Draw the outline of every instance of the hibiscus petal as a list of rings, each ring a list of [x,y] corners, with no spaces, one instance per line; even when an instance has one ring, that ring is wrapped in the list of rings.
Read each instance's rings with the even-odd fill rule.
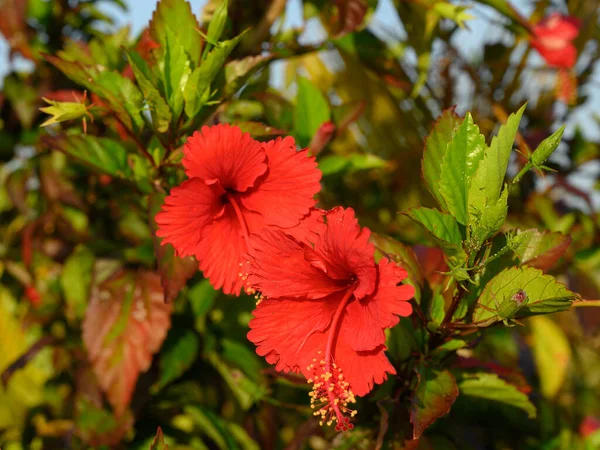
[[[325,210],[317,208],[312,208],[309,213],[301,219],[300,223],[296,226],[289,228],[282,229],[283,232],[299,241],[312,246],[318,241],[320,236],[326,231],[326,225],[324,219]]]
[[[239,220],[230,204],[225,206],[224,213],[208,227],[199,244],[195,255],[200,264],[200,268],[216,290],[222,287],[224,293],[238,295],[244,283],[240,275],[241,269],[240,265],[247,250],[247,246]]]
[[[268,298],[291,297],[314,299],[323,297],[344,289],[348,286],[338,282],[306,260],[304,253],[311,250],[308,246],[287,235],[283,231],[265,228],[262,232],[251,236],[247,262],[243,269],[248,275],[248,284]]]
[[[380,384],[387,380],[387,374],[396,374],[395,368],[391,365],[384,352],[386,346],[381,346],[371,351],[357,352],[353,350],[341,335],[338,341],[335,352],[335,362],[341,368],[345,378],[350,384],[350,388],[356,396],[363,396],[369,393],[373,388],[375,384]]]
[[[558,13],[554,13],[536,24],[533,29],[534,35],[540,37],[549,37],[559,39],[566,41],[572,41],[578,36],[581,25],[581,20],[572,16],[564,16]]]
[[[321,256],[322,260],[327,264],[327,272],[330,277],[338,279],[346,279],[353,274],[358,278],[358,285],[354,293],[355,298],[361,298],[373,292],[375,288],[377,274],[374,259],[374,246],[369,242],[370,232],[368,228],[361,229],[352,209],[338,207],[331,210],[326,214],[327,230],[315,245],[314,251]]]
[[[356,351],[369,351],[385,344],[385,335],[383,330],[397,325],[399,321],[399,316],[409,316],[412,311],[412,307],[408,301],[414,296],[414,288],[410,285],[396,285],[406,277],[407,271],[384,258],[378,263],[378,284],[374,293],[360,300],[356,300],[348,305],[342,326],[348,344]]]
[[[254,185],[257,179],[267,171],[266,154],[260,143],[256,141],[247,133],[243,133],[238,127],[225,124],[220,124],[210,127],[204,126],[200,132],[195,132],[188,140],[184,147],[184,157],[182,161],[188,177],[198,177],[207,184],[212,184],[218,181],[224,189],[243,192]]]
[[[268,171],[241,199],[244,206],[263,215],[267,225],[274,225],[284,228],[298,225],[302,217],[307,215],[315,203],[314,196],[319,192],[321,175],[314,157],[309,157],[306,150],[298,152],[296,151],[294,139],[289,136],[283,139],[279,138],[262,144],[267,157]]]
[[[155,217],[158,227],[156,235],[163,238],[161,244],[172,243],[179,257],[189,256],[196,254],[198,246],[207,227],[215,216],[219,215],[223,208],[223,204],[220,199],[222,192],[219,191],[218,186],[208,186],[199,179],[193,178],[172,189],[170,195],[166,197],[160,212]]]
[[[327,337],[323,331],[329,327],[336,308],[341,297],[336,300],[328,299],[332,301],[287,299],[265,300],[261,301],[253,312],[254,317],[249,324],[250,330],[247,335],[248,339],[257,346],[257,354],[265,357],[269,363],[276,364],[276,370],[286,372],[299,372],[305,370],[313,358],[317,357],[318,351],[324,351]]]
[[[533,46],[539,52],[549,66],[560,68],[570,68],[575,65],[577,58],[577,50],[573,44],[567,44],[564,48],[556,49],[552,49],[544,46],[534,41]]]

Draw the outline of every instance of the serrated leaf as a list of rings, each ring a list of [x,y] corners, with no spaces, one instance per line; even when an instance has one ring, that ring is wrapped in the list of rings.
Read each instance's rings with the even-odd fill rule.
[[[113,408],[117,417],[123,416],[131,400],[138,376],[149,369],[152,361],[152,356],[159,350],[171,324],[170,314],[172,305],[165,304],[159,276],[151,272],[122,272],[98,287],[92,296],[83,323],[82,337],[96,376],[101,387]]]
[[[202,39],[200,35],[197,31],[200,27],[192,11],[190,4],[184,0],[160,0],[157,5],[149,25],[150,34],[154,40],[163,46],[167,46],[167,35],[169,31],[174,33],[188,57],[192,63],[192,68],[197,66],[201,58]]]
[[[149,76],[149,69],[145,60],[134,51],[126,53],[134,74],[146,101],[150,109],[153,124],[160,133],[164,132],[168,129],[172,114],[168,104],[162,96],[157,87]]]
[[[423,226],[426,230],[430,232],[448,256],[456,256],[464,253],[462,246],[462,236],[457,222],[453,216],[435,209],[420,207],[409,209],[405,214],[413,220]]]
[[[439,191],[444,199],[446,208],[456,219],[460,224],[467,225],[468,219],[467,207],[468,197],[471,180],[483,158],[486,146],[484,136],[480,134],[478,126],[474,124],[471,114],[467,113],[466,117],[456,130],[452,139],[449,143],[441,166],[440,173]]]
[[[169,446],[165,443],[164,436],[162,429],[158,427],[155,439],[154,440],[150,446],[149,450],[169,450]]]
[[[517,314],[516,318],[561,311],[568,309],[576,295],[550,275],[544,275],[541,270],[526,266],[524,267],[514,267],[505,269],[488,282],[479,298],[473,314],[473,320],[477,322],[494,318],[497,307],[496,301],[501,305],[505,299],[509,299],[522,289],[527,294],[528,302]]]
[[[445,202],[439,191],[439,186],[442,162],[446,153],[448,143],[452,140],[457,127],[462,123],[463,119],[456,115],[453,108],[444,111],[437,120],[432,130],[425,140],[425,144],[421,166],[422,176],[426,186],[431,194],[437,201],[440,206],[445,206]]]
[[[448,413],[459,392],[454,377],[449,371],[445,370],[442,371],[422,366],[417,372],[419,381],[416,389],[411,399],[410,420],[413,425],[413,438],[418,439],[426,429],[438,419]]]
[[[164,62],[163,75],[164,91],[168,102],[173,112],[173,119],[178,118],[183,110],[184,102],[184,91],[191,73],[190,62],[181,43],[176,34],[166,27],[166,36],[164,48]]]
[[[221,42],[214,48],[202,62],[200,66],[195,69],[189,77],[184,90],[185,108],[186,115],[190,118],[195,117],[202,107],[209,100],[209,88],[219,71],[223,66],[227,58],[231,52],[239,42],[244,33],[243,33],[233,39]]]
[[[520,263],[542,270],[549,270],[560,258],[565,253],[571,242],[571,237],[558,232],[540,231],[536,229],[528,229],[518,233],[517,237],[521,239],[519,246],[513,250],[519,259]]]
[[[525,393],[519,391],[517,387],[504,381],[495,374],[489,373],[478,373],[476,374],[464,374],[463,379],[457,384],[461,395],[480,398],[505,404],[510,405],[523,410],[528,414],[529,418],[536,418],[536,409]]]
[[[503,184],[513,145],[521,118],[525,110],[525,104],[518,112],[510,115],[506,123],[500,127],[498,135],[493,138],[489,148],[486,149],[484,156],[477,169],[472,181],[468,197],[468,202],[469,224],[477,224],[481,216],[484,212],[486,208],[494,207],[500,197]]]
[[[300,146],[304,147],[308,146],[312,138],[322,124],[330,119],[331,114],[329,105],[327,100],[323,94],[312,82],[305,78],[299,77],[297,81],[298,85],[296,106],[294,110],[294,131]]]
[[[68,61],[54,56],[44,55],[47,60],[65,74],[70,79],[97,95],[108,104],[123,125],[134,132],[139,132],[143,127],[144,123],[140,113],[142,109],[143,96],[132,81],[119,73],[107,70],[100,71],[94,66],[85,66],[77,61]]]
[[[60,278],[60,282],[67,305],[66,316],[71,319],[80,319],[84,317],[89,297],[94,263],[95,258],[93,253],[88,249],[84,247],[78,247],[75,250],[64,263]]]
[[[171,244],[161,245],[161,239],[156,236],[157,226],[155,217],[164,202],[165,195],[159,194],[153,194],[149,197],[148,210],[148,221],[152,234],[157,262],[158,270],[164,292],[164,301],[167,302],[174,300],[190,278],[198,272],[198,262],[192,257],[181,258],[176,256],[174,248]]]
[[[178,378],[188,370],[197,358],[200,346],[199,337],[194,331],[186,329],[173,329],[167,337],[160,353],[159,366],[160,364],[160,376],[158,380],[152,388],[152,392],[157,392],[165,386]]]
[[[78,135],[42,136],[42,142],[48,147],[61,151],[78,160],[97,171],[121,178],[130,178],[134,175],[128,163],[127,156],[127,151],[120,142],[108,138],[104,138],[88,135],[82,134]]]
[[[560,390],[566,378],[568,369],[572,356],[571,347],[568,339],[562,329],[549,318],[540,316],[531,318],[527,323],[531,328],[532,345],[531,346],[538,371],[540,382],[541,391],[544,396],[550,399],[555,397]]]

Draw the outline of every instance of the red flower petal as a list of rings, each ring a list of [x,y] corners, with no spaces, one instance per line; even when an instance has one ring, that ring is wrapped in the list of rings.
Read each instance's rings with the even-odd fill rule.
[[[325,232],[326,226],[324,219],[325,211],[317,208],[312,208],[308,214],[304,216],[298,225],[291,228],[282,229],[286,234],[293,237],[299,241],[310,245],[314,245],[319,240],[319,236]]]
[[[238,295],[244,283],[240,275],[241,269],[240,265],[247,250],[244,234],[239,220],[231,204],[227,204],[224,209],[223,214],[205,229],[201,239],[197,246],[196,258],[199,262],[200,268],[216,290],[222,288],[224,293]],[[260,219],[257,214],[247,210],[242,212],[246,223],[253,223]]]
[[[374,259],[374,246],[369,242],[370,230],[366,228],[361,229],[352,208],[344,209],[338,206],[326,214],[327,230],[315,245],[315,251],[321,258],[327,274],[331,277],[337,279],[348,279],[354,276],[358,279],[358,285],[354,293],[355,298],[361,298],[373,292],[376,282],[376,271]]]
[[[276,370],[286,372],[301,372],[309,380],[313,375],[313,370],[308,367],[323,357],[328,338],[327,332],[342,295],[336,294],[323,300],[304,300],[288,299],[262,300],[253,312],[254,318],[250,321],[248,339],[257,345],[257,354],[266,357],[267,362],[276,365]],[[395,374],[395,370],[383,352],[386,347],[380,346],[371,351],[357,352],[353,350],[345,338],[346,334],[338,333],[332,357],[335,363],[340,367],[345,378],[350,384],[350,388],[357,396],[364,396],[373,388],[374,384],[381,384],[387,377],[386,373]]]
[[[542,37],[550,37],[567,41],[572,41],[578,36],[581,25],[581,20],[572,16],[564,16],[558,13],[554,13],[537,23],[534,27],[533,31],[535,36]]]
[[[303,297],[309,299],[321,298],[346,288],[348,284],[337,282],[322,270],[309,262],[305,255],[312,251],[308,246],[287,235],[281,230],[265,229],[260,233],[252,236],[248,256],[248,262],[243,268],[248,274],[248,284],[268,298],[287,297]]]
[[[195,178],[186,181],[180,186],[172,189],[161,210],[155,217],[158,228],[156,235],[163,238],[161,244],[172,243],[179,257],[195,255],[205,229],[215,216],[219,215],[223,209],[223,204],[220,199],[221,195],[218,185],[210,186],[205,185],[200,179]]]
[[[414,296],[414,288],[410,285],[396,285],[406,277],[407,271],[384,258],[378,263],[378,284],[374,293],[360,300],[356,300],[348,305],[342,326],[348,344],[356,351],[369,351],[385,344],[384,328],[390,328],[398,324],[400,316],[406,317],[412,313],[412,307],[408,301]]]
[[[276,365],[276,370],[286,372],[298,372],[305,370],[317,353],[324,350],[327,337],[323,332],[329,327],[339,301],[303,300],[287,299],[264,300],[259,303],[253,313],[254,318],[249,323],[250,330],[247,335],[248,339],[257,346],[257,355],[265,356],[268,362]],[[315,340],[315,333],[319,334]]]
[[[288,136],[284,139],[280,138],[261,144],[267,156],[268,171],[241,199],[244,207],[263,214],[266,225],[274,225],[285,228],[297,225],[302,217],[308,214],[315,203],[313,196],[320,191],[321,172],[317,169],[317,165],[314,157],[308,157],[306,150],[298,152],[296,151],[294,139]]]
[[[182,161],[188,177],[197,177],[207,184],[212,184],[219,181],[224,189],[243,192],[254,185],[257,179],[267,171],[266,155],[259,142],[252,139],[248,133],[243,133],[238,127],[225,124],[221,124],[210,127],[203,127],[201,132],[196,132],[189,138],[184,148],[184,157]]]
[[[543,46],[538,43],[534,43],[533,45],[549,66],[560,68],[572,68],[575,64],[577,60],[577,49],[571,44],[566,45],[564,48],[558,49],[553,49]]]

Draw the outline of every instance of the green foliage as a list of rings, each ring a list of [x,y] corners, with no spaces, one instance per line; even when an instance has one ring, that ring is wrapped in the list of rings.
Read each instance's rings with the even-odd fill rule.
[[[596,337],[600,291],[600,222],[594,207],[598,193],[572,181],[580,178],[600,185],[592,164],[600,155],[591,121],[577,123],[590,102],[584,102],[599,55],[589,53],[574,69],[558,70],[528,56],[536,50],[534,25],[551,12],[542,1],[528,19],[506,1],[476,0],[473,9],[444,0],[389,2],[406,33],[381,23],[381,10],[373,0],[303,1],[303,19],[283,3],[209,1],[198,18],[186,0],[160,0],[145,29],[116,28],[98,0],[58,2],[33,0],[1,2],[0,28],[11,54],[28,60],[34,70],[20,71],[21,64],[7,64],[0,97],[0,448],[16,450],[28,448],[234,449],[253,450],[261,448],[451,449],[472,448],[593,450],[599,446],[600,351]],[[361,225],[369,228],[376,261],[386,258],[406,270],[405,282],[415,288],[411,314],[386,331],[387,380],[373,379],[374,390],[356,401],[353,431],[339,433],[317,424],[310,406],[306,378],[273,354],[259,355],[246,337],[258,297],[224,295],[205,279],[194,256],[182,258],[158,237],[155,217],[169,192],[184,181],[183,147],[191,133],[214,123],[232,123],[261,141],[291,134],[300,148],[308,147],[323,175],[317,206],[326,209],[341,205],[352,207]],[[578,51],[598,45],[594,26],[600,14],[592,0],[569,3],[569,14],[585,20],[573,45]],[[503,35],[502,40],[479,42],[468,26],[472,18]],[[320,30],[318,42],[305,39],[315,25]],[[541,191],[537,178],[552,170],[560,173],[546,178]],[[479,48],[471,54],[462,44],[466,39]],[[566,133],[563,123],[575,123],[575,133]],[[288,23],[306,23],[306,30],[289,28]],[[312,334],[306,337],[301,351],[312,346]],[[543,71],[545,82],[530,90]],[[578,98],[565,100],[566,89]],[[551,157],[560,146],[561,158]]]

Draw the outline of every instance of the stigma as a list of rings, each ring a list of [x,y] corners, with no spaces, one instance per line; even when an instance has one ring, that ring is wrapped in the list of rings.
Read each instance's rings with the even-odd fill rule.
[[[314,409],[313,415],[319,417],[321,427],[325,424],[330,426],[336,422],[335,431],[346,431],[351,430],[355,427],[349,420],[356,415],[357,411],[350,408],[349,405],[357,402],[348,382],[344,378],[342,371],[334,362],[328,362],[324,359],[313,358],[313,363],[309,365],[307,369],[312,373],[312,378],[308,379],[309,383],[313,384],[312,390],[309,394],[310,398],[311,408]]]

